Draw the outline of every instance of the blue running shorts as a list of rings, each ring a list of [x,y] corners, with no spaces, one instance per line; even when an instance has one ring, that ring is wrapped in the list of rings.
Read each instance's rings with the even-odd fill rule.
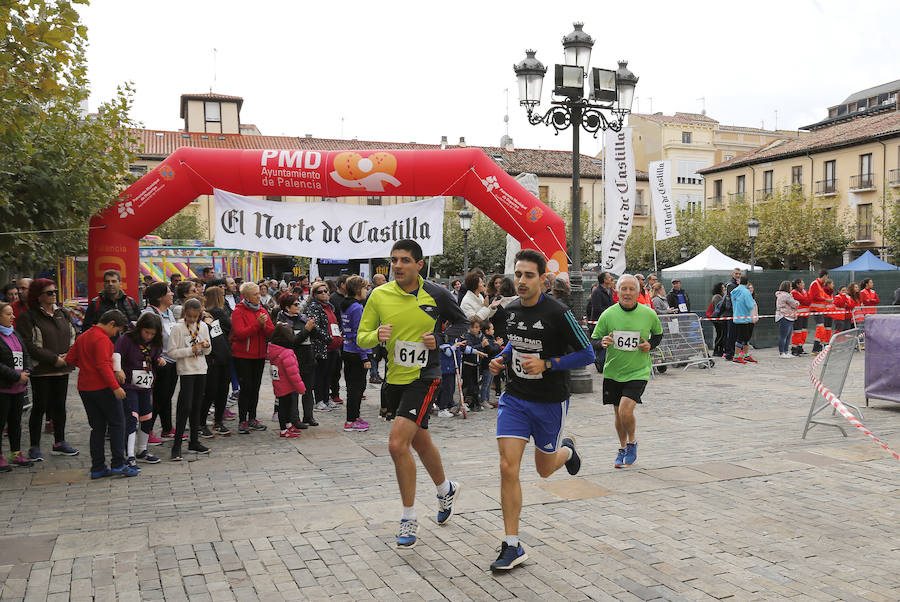
[[[570,399],[557,403],[545,403],[522,400],[504,392],[499,401],[497,419],[497,438],[519,438],[527,441],[533,438],[536,448],[547,454],[555,453],[560,447]]]

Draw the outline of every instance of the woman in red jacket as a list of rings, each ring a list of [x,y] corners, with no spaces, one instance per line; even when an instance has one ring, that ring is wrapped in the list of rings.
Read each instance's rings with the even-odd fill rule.
[[[878,311],[874,307],[880,304],[880,300],[878,295],[874,288],[874,283],[872,278],[865,278],[860,282],[859,286],[861,290],[859,292],[863,314],[874,314]]]
[[[231,316],[232,324],[231,343],[234,366],[240,386],[239,401],[239,434],[248,434],[253,430],[266,430],[266,426],[257,420],[257,406],[267,350],[267,339],[274,330],[274,325],[265,307],[260,304],[260,289],[254,282],[245,282],[240,288],[242,300],[235,308]]]

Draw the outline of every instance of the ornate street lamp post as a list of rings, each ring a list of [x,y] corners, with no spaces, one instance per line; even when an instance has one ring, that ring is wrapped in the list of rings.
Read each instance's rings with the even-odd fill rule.
[[[596,254],[597,260],[597,268],[598,274],[601,270],[600,268],[602,249],[602,240],[600,236],[597,236],[593,242],[593,248]]]
[[[467,209],[464,209],[458,212],[460,227],[463,232],[464,238],[463,272],[464,278],[468,271],[468,235],[471,228],[471,224],[473,213]]]
[[[755,261],[755,241],[759,233],[760,223],[755,217],[751,217],[747,224],[748,231],[748,235],[750,239],[750,272],[754,271]]]
[[[571,261],[569,279],[574,308],[573,312],[579,321],[583,320],[585,304],[582,274],[580,172],[580,128],[597,137],[598,132],[607,130],[620,131],[623,126],[625,117],[630,111],[638,78],[627,69],[627,61],[619,61],[619,70],[589,68],[594,39],[582,30],[583,23],[574,23],[574,30],[562,39],[565,64],[555,66],[553,95],[557,98],[551,101],[551,108],[542,115],[534,111],[540,103],[543,79],[547,69],[535,56],[537,51],[526,49],[526,58],[514,66],[519,88],[520,105],[526,108],[529,122],[533,125],[544,124],[553,126],[556,134],[572,126],[573,132],[572,169],[572,194]],[[584,368],[571,371],[572,392],[590,392],[592,388],[591,377]],[[588,79],[589,98],[585,98],[584,79]],[[609,111],[612,119],[607,119],[603,111]]]

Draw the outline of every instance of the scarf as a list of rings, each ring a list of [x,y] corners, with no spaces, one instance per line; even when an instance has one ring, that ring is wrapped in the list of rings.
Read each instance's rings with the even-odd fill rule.
[[[240,302],[243,304],[250,309],[251,309],[255,312],[259,310],[261,306],[259,304],[255,304],[255,305],[250,303],[245,299]]]
[[[0,325],[0,334],[4,335],[5,336],[11,336],[14,330],[12,326],[8,327]]]

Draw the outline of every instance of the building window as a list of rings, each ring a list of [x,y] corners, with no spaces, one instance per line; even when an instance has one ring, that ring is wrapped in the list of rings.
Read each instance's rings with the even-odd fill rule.
[[[140,178],[148,172],[148,167],[145,165],[129,165],[129,174],[136,179]]]
[[[266,197],[265,195],[265,200],[269,201],[282,202],[285,200],[283,196],[271,195],[267,195]]]
[[[682,132],[682,143],[685,144],[690,144],[692,141],[692,133],[690,132]]]
[[[860,155],[859,172],[859,186],[862,188],[869,188],[874,187],[872,163],[872,153]]]
[[[648,208],[646,204],[645,206],[643,195],[643,190],[636,190],[635,205],[635,215],[648,215]]]
[[[763,174],[763,192],[767,195],[771,195],[773,191],[773,184],[774,170],[766,170]]]
[[[739,175],[736,179],[736,193],[739,195],[744,195],[746,192],[746,175]]]
[[[859,204],[857,207],[857,234],[856,239],[861,241],[864,240],[873,240],[873,234],[872,209],[872,204]]]
[[[539,200],[545,204],[549,204],[549,186],[539,186]]]
[[[721,205],[722,201],[723,189],[723,180],[719,179],[714,181],[713,196],[713,203],[717,205]]]
[[[791,169],[791,182],[792,186],[802,185],[802,166],[793,166]]]
[[[380,196],[371,196],[367,197],[367,205],[371,205],[378,206],[382,205],[382,197]]]
[[[836,160],[824,161],[824,168],[825,180],[827,184],[834,186],[836,179]]]
[[[205,121],[210,122],[221,122],[221,106],[219,102],[204,102],[205,112]]]
[[[733,159],[734,157],[734,155],[729,154],[725,154],[723,157],[723,161],[727,161]]]

